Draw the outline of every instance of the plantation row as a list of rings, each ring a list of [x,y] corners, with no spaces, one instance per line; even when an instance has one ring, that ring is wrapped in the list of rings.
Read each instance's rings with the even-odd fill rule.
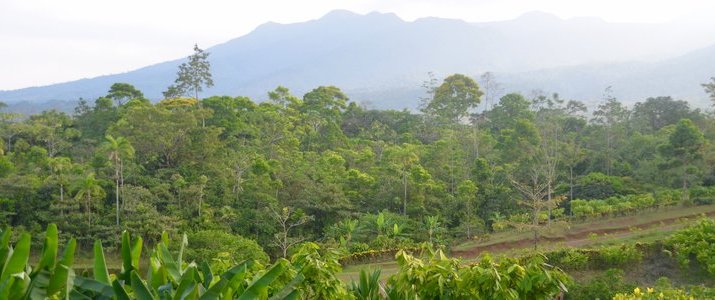
[[[458,259],[447,258],[441,250],[433,250],[428,246],[424,246],[417,257],[400,250],[395,256],[400,270],[382,283],[379,270],[372,273],[361,272],[359,281],[345,285],[335,276],[341,269],[337,252],[331,250],[323,251],[314,243],[303,243],[289,259],[278,259],[272,264],[265,266],[253,259],[236,263],[221,257],[199,263],[184,261],[183,254],[188,243],[185,235],[180,242],[176,254],[172,254],[169,237],[165,233],[148,256],[148,266],[142,271],[140,262],[144,243],[141,237],[133,239],[124,231],[121,240],[122,267],[119,272],[109,275],[101,242],[96,241],[94,247],[94,261],[91,276],[74,274],[73,264],[76,241],[71,238],[60,255],[57,227],[50,224],[45,234],[43,247],[35,266],[29,265],[32,236],[24,232],[12,246],[12,230],[0,232],[0,299],[299,299],[551,299],[567,291],[573,280],[559,268],[545,263],[546,259],[567,269],[577,270],[616,267],[632,264],[643,258],[644,253],[662,245],[608,247],[596,251],[570,249],[519,259],[507,258],[496,260],[487,255],[475,264],[465,265]],[[715,276],[715,220],[706,219],[673,235],[663,244],[686,267],[693,258]],[[692,288],[687,291],[660,286],[658,291],[648,288],[643,291],[637,289],[629,294],[619,294],[613,299],[667,299],[686,299],[692,295],[713,296],[715,291],[707,288]]]
[[[690,196],[684,204],[681,190],[666,190],[645,194],[635,194],[614,196],[599,200],[587,200],[575,199],[570,202],[570,206],[573,217],[607,216],[633,214],[644,209],[671,206],[681,204],[687,205],[692,204],[702,205],[707,204],[711,204],[715,198],[715,188],[711,187],[698,187],[689,192]]]

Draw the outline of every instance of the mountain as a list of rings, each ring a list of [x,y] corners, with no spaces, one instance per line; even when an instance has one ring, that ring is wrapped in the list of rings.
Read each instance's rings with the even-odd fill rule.
[[[577,18],[565,20],[552,15],[538,12],[529,13],[510,21],[475,23],[449,19],[425,18],[407,22],[390,13],[373,13],[361,15],[346,11],[334,11],[319,19],[295,24],[266,23],[246,35],[208,49],[215,86],[205,91],[202,95],[246,95],[258,100],[265,99],[266,92],[281,84],[299,95],[319,85],[337,85],[356,101],[368,101],[378,108],[413,108],[422,92],[419,87],[430,71],[440,76],[452,73],[478,74],[487,71],[495,72],[504,79],[504,86],[518,90],[539,88],[554,91],[567,90],[574,95],[591,99],[595,88],[601,96],[604,82],[628,75],[634,87],[650,87],[639,83],[638,79],[650,76],[655,71],[673,73],[668,66],[653,62],[691,50],[707,41],[715,44],[715,29],[684,33],[683,28],[669,24],[642,24],[610,23],[594,18]],[[0,92],[0,100],[10,103],[59,103],[80,98],[91,99],[104,95],[113,82],[126,82],[134,85],[152,100],[160,99],[161,93],[175,78],[177,67],[184,60],[174,60],[123,73],[45,86]],[[669,82],[667,76],[662,87],[674,95],[690,88],[684,80],[694,80],[694,85],[710,77],[692,78],[683,74],[677,77],[684,82]],[[678,63],[690,63],[694,67],[701,67],[697,55],[693,55],[694,62],[673,60],[671,66],[681,72],[688,70]],[[604,81],[589,81],[590,76]],[[636,63],[623,64],[628,61],[640,61]]]
[[[708,47],[694,51],[674,58],[652,63],[637,62],[589,65],[549,69],[503,75],[500,79],[504,82],[503,86],[504,90],[526,92],[533,90],[541,90],[549,92],[558,92],[562,97],[580,100],[593,103],[601,99],[606,87],[611,87],[614,95],[625,103],[630,104],[644,100],[648,97],[661,96],[671,96],[678,99],[689,101],[695,107],[706,107],[711,104],[703,90],[701,83],[708,82],[710,77],[715,76],[715,44]]]

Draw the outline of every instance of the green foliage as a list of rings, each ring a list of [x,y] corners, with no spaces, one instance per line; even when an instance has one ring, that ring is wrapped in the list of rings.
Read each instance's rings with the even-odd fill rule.
[[[635,287],[632,292],[622,293],[617,294],[611,299],[616,300],[666,300],[664,299],[673,300],[709,299],[715,296],[715,291],[710,288],[694,288],[688,291],[686,290],[670,287],[664,288],[659,287],[642,289],[638,287]]]
[[[361,270],[359,276],[359,280],[356,284],[355,280],[351,282],[349,290],[352,295],[357,299],[372,300],[377,300],[382,299],[382,296],[385,292],[384,288],[380,282],[380,275],[381,271],[379,269],[369,273],[365,270]]]
[[[292,255],[300,241],[317,241],[345,252],[340,258],[344,261],[376,261],[390,258],[399,248],[413,249],[423,242],[446,245],[508,228],[510,224],[536,221],[536,227],[573,217],[582,218],[636,214],[646,209],[678,204],[708,204],[715,198],[712,186],[714,148],[710,146],[714,135],[710,117],[680,102],[665,98],[648,99],[631,110],[609,95],[589,120],[583,106],[575,101],[567,102],[555,95],[538,95],[532,99],[511,92],[491,107],[479,107],[481,88],[464,75],[452,75],[429,86],[427,114],[390,110],[376,110],[350,101],[348,95],[335,86],[316,87],[301,97],[280,86],[268,94],[269,101],[258,102],[246,97],[214,96],[199,100],[198,91],[209,84],[191,79],[174,86],[189,89],[153,105],[135,87],[121,83],[110,86],[107,96],[80,101],[73,115],[53,111],[22,117],[0,111],[0,224],[24,228],[35,236],[50,223],[57,223],[60,244],[75,236],[80,253],[92,253],[95,239],[104,239],[107,249],[120,249],[122,240],[115,238],[125,229],[143,237],[148,245],[158,245],[162,231],[195,233],[212,231],[227,235],[238,235],[252,240],[275,256]],[[252,257],[227,248],[199,255],[188,248],[185,253],[219,271],[227,271],[244,257],[269,261],[255,244],[242,240]],[[209,70],[200,64],[209,54],[198,49],[180,70]],[[270,209],[288,207],[297,212],[283,224]],[[205,251],[222,248],[211,244],[211,238],[195,237],[190,249],[206,240]],[[565,264],[579,264],[582,257],[575,256]],[[681,115],[693,120],[673,123]],[[122,276],[131,285],[130,272]],[[591,268],[597,260],[589,255]]]
[[[604,216],[627,215],[636,213],[644,209],[657,207],[670,206],[680,204],[679,198],[682,192],[675,190],[663,190],[655,193],[655,196],[651,194],[633,194],[621,196],[615,196],[600,200],[587,200],[575,199],[570,202],[570,208],[573,216],[581,218],[597,216]]]
[[[483,94],[478,85],[472,78],[461,74],[455,74],[445,78],[443,83],[433,91],[433,98],[425,106],[424,111],[437,115],[449,121],[456,122],[467,115],[471,109],[475,108],[480,103],[480,99]]]
[[[614,176],[608,176],[602,173],[594,172],[587,175],[579,179],[574,187],[574,199],[602,199],[625,193],[628,191],[622,178]]]
[[[236,235],[219,230],[201,230],[188,235],[191,242],[186,252],[186,258],[189,260],[194,260],[198,262],[206,262],[210,263],[212,258],[217,257],[221,252],[229,253],[231,261],[236,262],[244,260],[253,260],[262,263],[268,262],[268,256],[263,250],[255,241]]]
[[[49,225],[45,234],[43,246],[39,256],[39,260],[36,265],[32,267],[28,264],[30,257],[31,236],[24,232],[15,244],[11,246],[10,239],[13,232],[9,229],[0,232],[0,299],[42,299],[53,298],[60,299],[68,297],[73,288],[75,275],[72,269],[74,253],[76,248],[76,241],[73,239],[68,242],[60,258],[57,257],[59,246],[58,232],[56,225]]]
[[[565,250],[560,252],[556,255],[549,255],[549,261],[553,264],[558,266],[566,270],[584,270],[589,266],[590,258],[586,253],[583,253],[572,248],[569,248]]]
[[[194,53],[188,57],[188,61],[181,64],[177,73],[177,77],[174,84],[169,87],[164,93],[164,98],[176,98],[176,97],[188,94],[198,100],[198,93],[202,91],[204,86],[209,87],[213,86],[213,82],[210,70],[210,63],[208,60],[209,53],[199,48],[198,45],[194,45]]]
[[[598,250],[600,254],[595,262],[598,267],[603,268],[624,267],[641,261],[643,257],[643,253],[637,249],[635,245],[628,245],[626,244],[622,245],[605,247]]]
[[[636,287],[631,284],[625,282],[623,270],[618,269],[609,269],[591,279],[587,283],[581,284],[575,284],[570,290],[568,294],[568,299],[611,299],[618,293],[622,293],[631,291]]]
[[[483,257],[480,262],[470,266],[462,266],[459,260],[447,258],[440,250],[434,251],[428,250],[425,260],[414,257],[403,252],[399,252],[396,257],[400,268],[397,274],[390,277],[387,288],[391,297],[397,299],[451,299],[455,298],[474,299],[545,299],[552,298],[566,290],[566,285],[570,284],[571,280],[563,271],[545,264],[542,259],[535,258],[522,265],[512,259],[504,259],[500,261],[495,261],[488,256]]]
[[[667,244],[673,247],[680,263],[685,267],[689,266],[693,258],[711,274],[715,274],[715,220],[710,218],[706,218],[699,221],[695,224],[679,231],[674,234],[666,240]]]

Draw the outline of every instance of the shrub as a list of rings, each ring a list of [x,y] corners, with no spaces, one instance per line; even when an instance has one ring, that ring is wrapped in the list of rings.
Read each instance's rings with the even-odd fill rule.
[[[371,248],[370,247],[367,243],[352,243],[350,246],[350,253],[355,253],[367,251]]]
[[[577,284],[572,287],[567,295],[567,299],[612,299],[615,294],[621,292],[627,292],[633,290],[634,286],[624,281],[624,272],[619,269],[610,269],[605,272],[596,276],[586,283],[584,284]]]
[[[204,261],[210,263],[213,258],[219,257],[219,253],[229,253],[234,262],[238,262],[244,260],[255,260],[262,263],[268,262],[268,256],[258,244],[254,241],[243,237],[218,230],[205,230],[192,233],[188,237],[190,242],[186,253],[188,260]]]
[[[715,220],[708,218],[699,221],[695,224],[677,232],[667,239],[666,243],[674,248],[678,259],[683,267],[687,267],[690,263],[691,258],[694,258],[707,269],[710,274],[715,274]]]
[[[602,199],[619,194],[623,194],[625,190],[623,181],[621,178],[614,176],[608,176],[601,173],[595,172],[587,175],[578,180],[577,184],[574,187],[574,198],[585,199]]]
[[[577,270],[581,270],[585,269],[588,265],[589,261],[589,256],[575,249],[569,249],[561,252],[558,258],[554,259],[554,264],[555,264],[565,269]]]
[[[639,262],[643,258],[643,254],[633,245],[622,245],[618,246],[605,247],[599,250],[596,261],[598,267],[604,268],[615,267],[620,267]]]

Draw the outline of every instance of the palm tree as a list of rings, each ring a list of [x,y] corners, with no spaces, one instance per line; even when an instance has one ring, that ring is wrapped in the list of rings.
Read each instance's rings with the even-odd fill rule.
[[[92,202],[93,198],[97,197],[101,197],[104,193],[104,191],[95,177],[95,173],[89,173],[87,177],[80,181],[77,185],[77,192],[74,199],[81,200],[85,200],[86,209],[88,224],[89,226],[91,223],[91,210]]]
[[[105,136],[106,141],[102,147],[106,151],[108,158],[114,166],[115,171],[116,205],[116,225],[119,226],[119,214],[120,208],[119,209],[120,187],[123,187],[123,159],[131,159],[135,152],[134,148],[131,145],[128,140],[123,137],[119,137],[115,138],[110,135]],[[125,205],[122,202],[122,207]]]
[[[64,187],[66,183],[67,178],[65,177],[65,173],[71,166],[71,162],[69,158],[65,157],[53,157],[55,158],[50,158],[49,162],[49,166],[53,174],[53,176],[58,183],[60,187],[60,203],[64,205]],[[60,213],[63,214],[63,212],[61,209]]]

